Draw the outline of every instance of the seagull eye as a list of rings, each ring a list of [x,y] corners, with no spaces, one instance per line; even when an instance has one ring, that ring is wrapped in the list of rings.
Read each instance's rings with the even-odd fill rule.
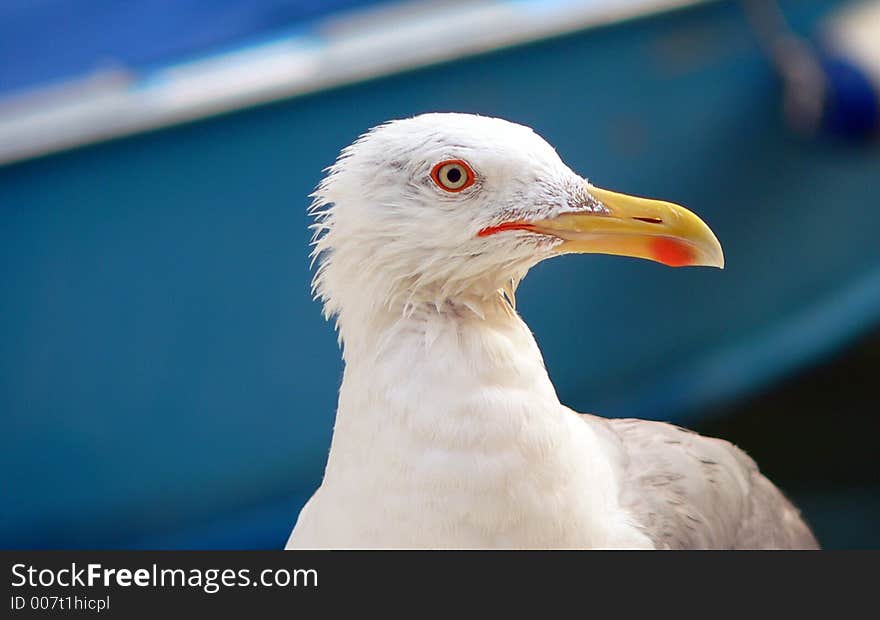
[[[448,160],[436,164],[432,170],[431,176],[436,185],[445,191],[454,192],[461,191],[474,183],[475,177],[473,171],[467,163],[461,160]]]

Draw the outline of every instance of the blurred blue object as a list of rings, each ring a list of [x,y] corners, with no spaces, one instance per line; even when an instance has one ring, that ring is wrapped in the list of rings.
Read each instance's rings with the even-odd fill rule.
[[[499,116],[531,126],[553,143],[570,166],[607,187],[669,198],[693,208],[713,227],[725,248],[727,270],[679,270],[613,257],[569,257],[538,266],[523,284],[518,297],[521,311],[535,332],[563,401],[579,410],[695,422],[708,404],[746,394],[844,344],[878,321],[880,302],[880,253],[876,192],[880,161],[877,150],[795,139],[780,121],[773,75],[752,43],[743,17],[731,3],[708,4],[520,46],[0,168],[0,465],[6,473],[0,513],[0,547],[281,547],[303,502],[320,480],[331,432],[341,366],[335,336],[309,293],[307,197],[342,147],[377,122],[428,111],[454,110]],[[790,17],[798,25],[814,23],[833,1],[792,2]]]
[[[856,139],[880,138],[880,0],[861,0],[856,3],[844,5],[842,10],[836,11],[824,31],[820,47],[820,58],[827,85],[824,125],[833,133]]]
[[[814,134],[821,130],[827,134],[852,140],[868,140],[880,136],[880,0],[863,0],[844,4],[823,22],[818,42],[811,42],[791,28],[785,16],[785,11],[777,0],[741,0],[742,6],[769,61],[776,69],[785,88],[784,105],[787,117],[794,129],[809,134]]]
[[[874,136],[880,129],[880,101],[876,85],[872,82],[861,67],[849,58],[829,55],[822,59],[822,67],[828,83],[828,94],[825,106],[823,124],[831,133],[852,138],[864,138]]]
[[[136,2],[110,2],[99,0],[4,0],[0,6],[0,95],[50,82],[72,79],[92,72],[122,67],[140,69],[179,59],[183,55],[193,55],[284,30],[343,9],[378,4],[383,0],[195,0],[140,0]]]

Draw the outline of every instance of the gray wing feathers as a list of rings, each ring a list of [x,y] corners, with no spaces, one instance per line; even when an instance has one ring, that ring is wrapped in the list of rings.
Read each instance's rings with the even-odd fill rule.
[[[799,511],[770,481],[754,467],[749,507],[735,541],[734,549],[819,549],[819,544],[812,532],[802,518]]]
[[[796,509],[775,486],[760,473],[753,460],[727,441],[702,436],[682,428],[659,422],[629,419],[606,420],[608,431],[618,439],[621,472],[621,499],[623,506],[631,512],[636,522],[660,549],[818,549],[816,540]]]

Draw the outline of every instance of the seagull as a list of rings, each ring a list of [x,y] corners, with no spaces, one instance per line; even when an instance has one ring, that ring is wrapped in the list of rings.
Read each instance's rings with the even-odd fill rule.
[[[532,333],[515,310],[515,289],[531,267],[545,259],[571,253],[599,253],[642,258],[673,266],[724,266],[722,247],[709,227],[691,211],[672,203],[630,196],[598,188],[568,168],[553,148],[530,128],[500,119],[460,113],[432,113],[388,122],[368,131],[340,153],[313,195],[315,293],[328,320],[335,319],[345,365],[332,441],[322,483],[301,511],[286,548],[528,549],[817,549],[817,541],[794,507],[744,452],[727,442],[657,421],[606,418],[574,412],[559,401]]]

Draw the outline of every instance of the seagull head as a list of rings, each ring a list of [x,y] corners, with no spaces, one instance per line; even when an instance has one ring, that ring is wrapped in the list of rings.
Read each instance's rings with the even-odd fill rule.
[[[567,253],[602,253],[642,258],[674,266],[724,266],[721,246],[709,227],[690,211],[672,203],[629,196],[596,187],[568,167],[550,145],[530,128],[499,119],[465,114],[435,113],[389,122],[372,129],[344,149],[315,192],[312,212],[316,220],[314,256],[319,263],[314,285],[328,315],[337,314],[347,306],[380,307],[404,312],[423,303],[438,307],[457,302],[472,306],[506,291],[511,294],[528,269],[544,259]]]

